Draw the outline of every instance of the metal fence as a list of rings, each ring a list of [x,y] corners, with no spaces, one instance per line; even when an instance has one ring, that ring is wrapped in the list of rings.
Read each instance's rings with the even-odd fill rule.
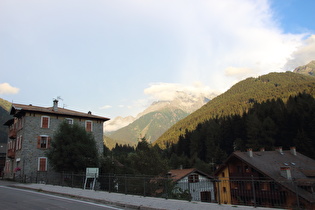
[[[315,209],[312,203],[315,201],[315,183],[291,181],[285,182],[275,182],[271,180],[255,180],[257,179],[241,180],[232,179],[220,180],[216,179],[212,180],[200,180],[192,182],[188,179],[174,181],[170,178],[161,178],[149,176],[117,175],[118,174],[101,174],[97,179],[97,183],[95,186],[95,190],[119,193],[170,199],[179,199],[183,200],[209,202],[221,204],[242,205],[258,207],[287,208],[288,209]],[[42,183],[54,185],[66,186],[76,188],[83,188],[86,180],[85,174],[61,173],[46,173],[40,172],[27,177],[16,177],[17,181],[25,182]],[[85,189],[91,189],[93,180],[88,178]]]

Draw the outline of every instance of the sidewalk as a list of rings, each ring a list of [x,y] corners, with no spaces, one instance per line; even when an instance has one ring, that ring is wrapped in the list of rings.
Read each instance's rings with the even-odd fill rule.
[[[158,198],[147,197],[112,193],[102,191],[86,190],[78,188],[65,187],[61,186],[50,185],[40,184],[29,184],[13,183],[8,186],[20,188],[28,189],[68,196],[75,197],[88,200],[117,206],[123,208],[147,210],[190,210],[194,209],[203,210],[228,210],[232,209],[259,210],[270,210],[270,208],[262,208],[260,207],[256,208],[247,206],[243,206],[221,205],[212,203],[196,202]]]

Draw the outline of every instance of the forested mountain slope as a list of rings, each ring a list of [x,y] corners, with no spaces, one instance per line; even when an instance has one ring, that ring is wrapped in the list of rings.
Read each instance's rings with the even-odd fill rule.
[[[315,96],[315,77],[289,72],[283,73],[270,73],[266,75],[260,76],[257,78],[248,78],[234,85],[229,90],[210,101],[205,105],[182,120],[175,124],[156,141],[154,143],[159,145],[161,148],[165,148],[167,144],[177,143],[180,135],[184,135],[187,131],[191,131],[195,129],[198,124],[210,119],[217,117],[221,117],[233,115],[241,115],[253,106],[255,102],[259,103],[273,99],[280,99],[286,102],[288,98],[304,92],[313,96]]]
[[[11,107],[11,103],[1,98],[0,99],[0,143],[6,143],[7,141],[8,134],[7,133],[7,127],[3,125],[6,121],[10,119],[9,111]]]

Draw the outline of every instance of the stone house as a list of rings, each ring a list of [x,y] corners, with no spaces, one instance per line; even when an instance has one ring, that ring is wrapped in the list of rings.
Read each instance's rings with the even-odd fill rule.
[[[7,149],[7,154],[4,171],[4,178],[13,178],[19,176],[27,180],[35,176],[39,172],[47,173],[53,171],[49,164],[48,160],[45,154],[47,150],[50,146],[50,142],[53,137],[54,132],[58,129],[60,123],[66,120],[70,124],[76,123],[84,127],[87,132],[92,132],[98,149],[99,155],[101,155],[103,151],[103,123],[110,119],[94,115],[91,112],[85,113],[75,111],[58,107],[58,100],[53,100],[53,107],[42,107],[30,105],[12,104],[10,114],[13,118],[7,121],[5,125],[9,127]]]

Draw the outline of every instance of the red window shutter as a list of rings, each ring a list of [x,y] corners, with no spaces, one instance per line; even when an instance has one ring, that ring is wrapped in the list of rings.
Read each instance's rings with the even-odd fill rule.
[[[92,130],[92,123],[88,121],[86,123],[86,131],[91,132]]]
[[[50,148],[51,137],[48,137],[47,142],[47,149]]]
[[[39,171],[46,171],[46,158],[40,158],[39,163]]]
[[[42,128],[48,128],[49,120],[49,118],[47,117],[42,117]]]
[[[22,149],[23,136],[20,136],[20,145],[19,143],[20,148],[18,149]]]
[[[37,139],[37,148],[40,149],[41,147],[40,143],[41,137],[42,136],[38,136]]]

